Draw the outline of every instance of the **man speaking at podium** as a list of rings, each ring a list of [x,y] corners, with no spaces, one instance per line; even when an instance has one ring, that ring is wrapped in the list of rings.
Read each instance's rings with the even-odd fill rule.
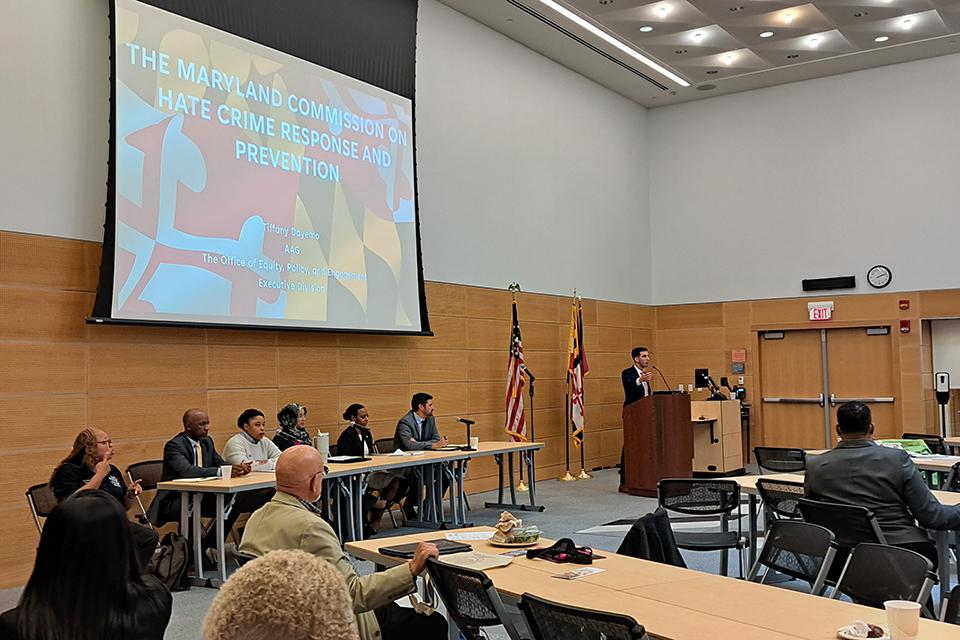
[[[632,350],[631,354],[634,364],[621,372],[621,377],[625,396],[624,407],[651,394],[650,380],[653,376],[652,372],[645,371],[650,361],[650,354],[646,347],[639,346]],[[622,448],[620,466],[620,492],[624,490],[625,483],[623,450]]]

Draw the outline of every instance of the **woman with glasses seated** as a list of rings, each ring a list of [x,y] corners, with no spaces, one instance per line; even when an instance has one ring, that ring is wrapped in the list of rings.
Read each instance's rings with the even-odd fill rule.
[[[98,489],[114,497],[126,512],[141,491],[139,479],[128,486],[118,468],[110,463],[114,453],[111,439],[103,430],[88,428],[81,431],[74,440],[73,448],[66,458],[57,465],[48,483],[59,503],[76,494]],[[154,530],[130,521],[130,528],[140,569],[145,571],[158,544],[158,535]]]
[[[37,550],[34,568],[16,607],[0,615],[0,638],[19,640],[66,638],[73,640],[162,640],[172,612],[172,598],[167,587],[152,575],[140,575],[125,514],[115,497],[103,491],[91,488],[77,492],[54,508],[45,523]]]

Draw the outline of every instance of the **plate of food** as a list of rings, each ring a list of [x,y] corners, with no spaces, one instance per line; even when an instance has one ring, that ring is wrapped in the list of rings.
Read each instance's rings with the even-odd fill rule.
[[[890,637],[882,627],[858,620],[850,625],[841,628],[837,630],[837,637],[843,640],[861,640],[865,639],[878,640],[890,640]]]
[[[537,544],[540,538],[540,530],[534,525],[524,527],[521,520],[516,518],[511,513],[504,511],[495,526],[496,530],[489,540],[491,545],[499,547],[528,547]]]

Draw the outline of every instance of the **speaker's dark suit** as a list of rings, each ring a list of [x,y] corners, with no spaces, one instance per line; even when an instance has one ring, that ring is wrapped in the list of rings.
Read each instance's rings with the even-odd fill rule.
[[[411,410],[399,420],[395,431],[394,442],[394,447],[403,451],[418,450],[430,450],[434,444],[440,440],[440,436],[434,416],[425,418],[418,429],[415,414]],[[419,482],[414,482],[415,471],[410,471],[406,476],[410,484],[404,504],[404,511],[409,519],[413,514],[413,506],[417,504],[418,496],[422,490]],[[445,474],[440,473],[440,489],[441,495],[445,492],[447,484]]]
[[[625,395],[624,406],[643,398],[646,397],[649,387],[649,381],[646,385],[637,383],[640,376],[639,372],[636,367],[632,366],[622,371],[621,377]]]

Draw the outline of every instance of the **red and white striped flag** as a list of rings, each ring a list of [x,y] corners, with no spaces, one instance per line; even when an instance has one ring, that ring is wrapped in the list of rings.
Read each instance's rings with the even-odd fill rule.
[[[571,310],[571,320],[568,350],[568,367],[567,378],[570,384],[571,417],[573,441],[578,448],[582,446],[584,426],[584,400],[583,387],[584,379],[589,371],[583,344],[582,304],[579,299],[575,298]]]
[[[527,441],[523,397],[523,388],[525,383],[522,371],[524,360],[520,329],[518,321],[518,307],[515,299],[512,305],[512,314],[513,318],[509,350],[506,397],[506,412],[505,431],[513,437],[514,441]]]

